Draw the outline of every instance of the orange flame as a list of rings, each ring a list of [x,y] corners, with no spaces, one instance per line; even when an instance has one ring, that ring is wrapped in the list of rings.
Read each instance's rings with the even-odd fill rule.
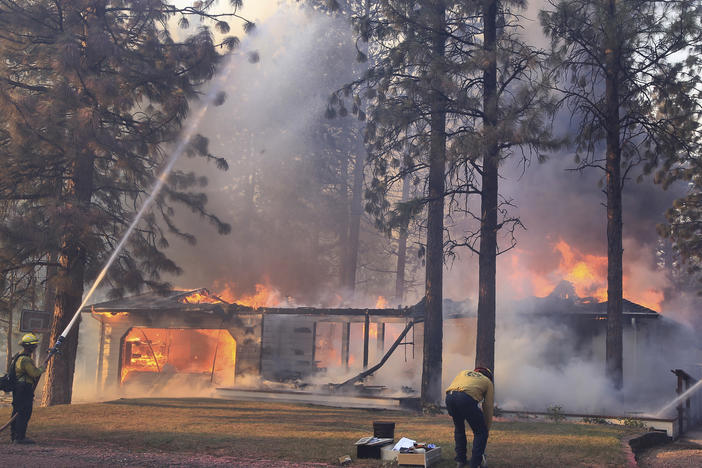
[[[93,310],[92,309],[92,314],[100,316],[104,316],[108,318],[123,318],[129,315],[129,313],[127,312],[97,312]]]
[[[552,252],[556,254],[557,262],[550,262],[544,255],[517,249],[511,259],[511,271],[510,275],[513,288],[519,297],[530,295],[544,297],[550,294],[561,280],[565,280],[573,284],[576,294],[581,298],[591,298],[596,301],[603,302],[607,300],[607,257],[586,253],[567,243],[562,238],[552,246]],[[663,292],[652,289],[643,289],[632,280],[625,268],[623,280],[624,297],[636,303],[655,310],[659,310],[664,298]]]
[[[226,302],[233,303],[254,308],[267,307],[277,307],[281,302],[281,293],[270,285],[256,284],[255,289],[255,293],[251,294],[236,294],[236,285],[233,283],[225,283],[223,287],[219,286],[219,282],[215,282],[215,286],[219,291],[216,295]]]
[[[233,384],[236,355],[236,342],[226,330],[208,329],[164,329],[135,327],[130,330],[124,341],[122,356],[121,382],[128,380],[131,374],[135,379],[140,374],[171,374],[178,373],[197,374],[204,378],[210,378],[216,383]]]
[[[252,294],[236,294],[236,284],[225,282],[223,287],[220,282],[215,282],[214,288],[220,292],[212,294],[205,289],[201,289],[179,299],[180,302],[188,304],[215,304],[224,302],[237,304],[254,308],[265,307],[274,307],[280,304],[281,300],[281,295],[276,289],[270,286],[262,284],[256,284],[255,289],[256,292]]]
[[[560,272],[563,274],[563,278],[573,284],[577,295],[580,297],[592,297],[600,302],[607,301],[607,289],[605,280],[607,272],[607,257],[588,254],[584,254],[561,239],[554,248],[561,256],[561,261],[559,267]]]
[[[379,324],[377,323],[370,323],[369,326],[369,338],[375,340],[378,338],[379,328]],[[364,327],[365,329],[365,324]]]
[[[187,296],[178,300],[181,302],[187,304],[210,304],[223,303],[220,299],[209,294],[207,290],[198,290]]]
[[[341,347],[340,349],[342,330],[342,324],[331,322],[319,322],[316,329],[315,360],[318,368],[329,368],[341,366]]]
[[[387,308],[387,300],[382,296],[378,296],[378,298],[374,308],[378,309],[382,309]]]

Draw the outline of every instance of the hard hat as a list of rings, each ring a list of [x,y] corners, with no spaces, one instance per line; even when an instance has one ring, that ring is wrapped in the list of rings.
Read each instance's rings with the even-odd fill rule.
[[[480,373],[487,377],[492,381],[493,381],[493,375],[492,371],[488,368],[482,367],[478,367],[473,370]]]
[[[20,342],[20,345],[27,346],[31,346],[36,345],[40,342],[36,335],[32,334],[33,333],[28,333],[23,336]]]

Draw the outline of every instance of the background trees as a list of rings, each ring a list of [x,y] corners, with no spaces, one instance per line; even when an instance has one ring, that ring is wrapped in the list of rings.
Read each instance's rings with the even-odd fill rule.
[[[55,341],[81,303],[84,283],[95,276],[144,199],[160,166],[168,155],[166,144],[176,139],[200,86],[212,77],[221,59],[209,29],[204,26],[180,41],[172,36],[167,26],[171,18],[186,27],[190,16],[209,18],[222,34],[230,30],[225,18],[236,17],[236,8],[226,16],[208,14],[209,1],[180,9],[162,1],[76,1],[0,2],[0,57],[0,111],[5,116],[0,128],[3,139],[0,175],[0,199],[16,203],[16,215],[7,217],[0,228],[0,254],[4,273],[57,267],[51,285],[57,294],[50,341]],[[207,198],[196,189],[207,182],[191,172],[174,171],[148,216],[144,218],[106,277],[115,294],[138,290],[145,286],[160,290],[168,285],[161,278],[162,272],[178,273],[180,269],[164,252],[170,234],[194,242],[195,238],[175,224],[173,205],[181,204],[211,222],[220,233],[227,233],[231,227],[206,209]],[[45,404],[70,403],[77,334],[74,329],[63,347],[63,358],[50,361],[43,400]],[[199,137],[192,140],[187,154],[204,158],[225,170],[227,162],[210,154],[207,140]],[[228,36],[221,45],[234,46],[238,39]]]
[[[699,142],[700,134],[699,129],[696,134],[695,150],[691,153],[679,152],[676,158],[669,159],[656,174],[656,181],[666,188],[673,184],[681,182],[687,185],[686,193],[681,198],[677,199],[667,213],[667,223],[658,226],[659,235],[669,239],[672,244],[673,256],[666,266],[671,267],[680,278],[675,285],[681,288],[695,288],[699,294],[702,266],[702,163]],[[692,96],[700,101],[700,94],[696,89]],[[691,278],[699,281],[694,286],[689,282]]]
[[[700,38],[700,6],[697,2],[639,1],[616,1],[565,0],[551,3],[552,10],[540,12],[545,33],[552,39],[555,90],[563,95],[563,102],[577,119],[578,125],[574,132],[576,159],[581,168],[595,167],[604,171],[607,200],[608,290],[608,320],[606,362],[607,374],[617,388],[621,388],[623,375],[622,350],[622,191],[635,166],[641,163],[649,170],[660,161],[667,161],[692,156],[694,135],[698,127],[699,105],[691,94],[699,85],[698,75],[687,73],[685,67],[698,59],[690,54]]]
[[[370,146],[373,176],[367,196],[367,209],[388,231],[426,210],[426,309],[422,397],[425,403],[434,404],[439,401],[441,380],[442,278],[445,247],[465,246],[480,254],[479,333],[477,360],[481,365],[494,366],[495,293],[496,257],[498,253],[498,229],[507,226],[510,233],[519,222],[508,214],[505,201],[498,196],[499,162],[512,155],[511,148],[520,146],[540,150],[552,146],[543,117],[552,108],[539,84],[538,51],[524,44],[516,33],[516,18],[506,5],[486,4],[484,11],[463,3],[442,1],[428,2],[383,1],[377,3],[374,16],[357,16],[358,30],[367,34],[374,62],[365,75],[347,87],[345,92],[354,91],[352,112],[367,121],[366,136]],[[475,219],[479,227],[454,236],[446,235],[445,214]],[[409,180],[420,189],[412,199],[392,204],[388,196],[400,182]],[[479,210],[465,197],[479,195],[483,205]],[[491,32],[487,32],[485,15],[492,15]],[[370,102],[367,114],[359,105],[364,99]],[[332,103],[344,107],[340,93]],[[448,212],[444,211],[446,197],[451,199]],[[507,234],[507,244],[512,247],[513,237]]]

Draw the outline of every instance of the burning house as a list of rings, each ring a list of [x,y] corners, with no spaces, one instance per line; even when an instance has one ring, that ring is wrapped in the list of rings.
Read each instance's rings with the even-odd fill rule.
[[[420,318],[415,308],[387,309],[329,309],[250,307],[229,303],[203,289],[187,291],[173,291],[164,296],[151,293],[91,305],[84,312],[99,321],[99,337],[97,363],[97,386],[100,391],[138,384],[154,389],[174,377],[187,377],[188,384],[197,387],[210,385],[233,386],[238,376],[254,376],[269,380],[301,379],[332,366],[346,368],[363,362],[364,367],[391,347],[401,334],[403,338]]]
[[[97,377],[96,386],[100,394],[152,391],[174,386],[184,393],[209,388],[241,387],[252,376],[256,382],[294,381],[303,386],[309,383],[355,383],[372,374],[376,378],[365,382],[371,386],[394,385],[394,394],[418,387],[422,359],[423,307],[421,302],[413,307],[393,309],[324,309],[301,307],[246,306],[231,302],[204,289],[173,291],[164,296],[151,293],[87,306],[84,314],[90,323],[98,323],[97,368],[85,374]],[[525,395],[518,391],[521,377],[512,370],[517,366],[539,366],[557,375],[575,361],[589,361],[596,370],[604,361],[606,318],[606,303],[590,298],[579,298],[569,283],[562,283],[546,297],[533,297],[511,304],[512,314],[501,313],[496,339],[512,341],[514,333],[527,338],[528,349],[511,353],[507,361],[498,355],[498,378],[504,383],[500,395],[508,401],[521,398],[524,406],[533,408],[537,403],[524,400]],[[663,390],[671,390],[675,384],[650,377],[669,374],[668,344],[673,336],[678,342],[689,340],[681,349],[699,349],[699,341],[685,333],[682,326],[650,309],[626,300],[624,306],[624,357],[626,382],[660,383]],[[454,374],[453,366],[472,365],[475,347],[476,314],[469,303],[446,300],[444,305],[446,379]],[[557,330],[544,339],[537,334],[545,330]]]
[[[522,321],[526,320],[538,327],[564,331],[559,334],[552,334],[543,354],[543,362],[556,367],[564,365],[573,357],[594,362],[604,362],[605,342],[607,319],[607,302],[591,297],[579,297],[571,283],[562,280],[548,296],[528,298],[517,302],[514,306]],[[663,316],[654,310],[623,298],[623,330],[624,362],[626,381],[636,380],[651,370],[653,362],[640,362],[643,356],[648,356],[655,350],[661,349],[676,336],[683,340],[690,337],[689,331],[681,324]]]

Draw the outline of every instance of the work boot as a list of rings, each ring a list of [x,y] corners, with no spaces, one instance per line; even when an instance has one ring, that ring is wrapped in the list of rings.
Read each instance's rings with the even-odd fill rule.
[[[18,444],[35,444],[36,442],[31,439],[27,438],[22,438],[24,439],[19,439],[15,440],[15,443]]]

